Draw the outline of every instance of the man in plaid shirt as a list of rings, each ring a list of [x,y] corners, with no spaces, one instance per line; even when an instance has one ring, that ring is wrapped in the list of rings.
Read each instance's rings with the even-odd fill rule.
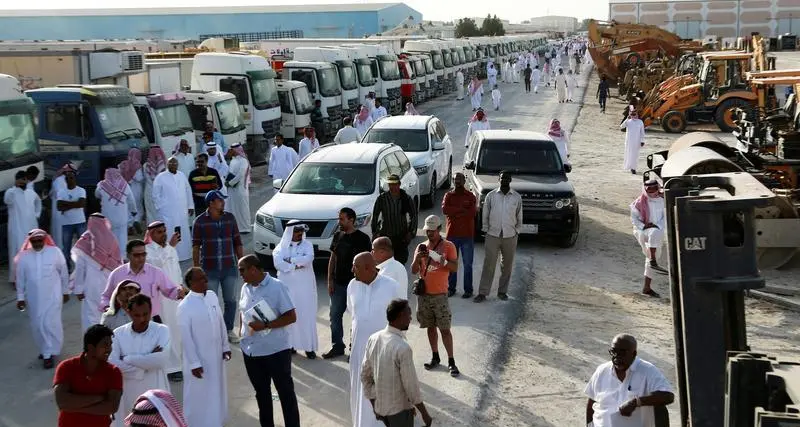
[[[236,281],[238,273],[237,266],[238,259],[243,257],[243,246],[235,217],[230,213],[224,211],[226,196],[218,190],[213,190],[206,193],[205,200],[208,209],[195,219],[192,232],[193,256],[193,266],[202,268],[207,275],[210,289],[219,295],[221,286],[224,304],[224,320],[228,333],[229,342],[236,343],[239,339],[233,330],[238,299],[237,294]]]

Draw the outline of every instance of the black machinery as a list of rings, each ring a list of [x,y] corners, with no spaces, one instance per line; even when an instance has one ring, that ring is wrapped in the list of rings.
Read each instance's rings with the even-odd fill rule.
[[[764,281],[759,272],[756,254],[756,211],[774,203],[775,194],[747,172],[724,173],[672,177],[665,184],[671,290],[675,335],[681,426],[702,427],[781,427],[800,426],[800,363],[779,362],[762,355],[750,353],[746,338],[744,299],[746,290],[764,287]]]

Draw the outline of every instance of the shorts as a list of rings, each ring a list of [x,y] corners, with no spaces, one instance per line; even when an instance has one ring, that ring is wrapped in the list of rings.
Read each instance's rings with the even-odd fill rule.
[[[417,317],[421,328],[429,328],[434,327],[445,330],[449,330],[451,326],[452,314],[449,306],[449,302],[447,294],[442,294],[438,295],[422,295],[418,296]]]

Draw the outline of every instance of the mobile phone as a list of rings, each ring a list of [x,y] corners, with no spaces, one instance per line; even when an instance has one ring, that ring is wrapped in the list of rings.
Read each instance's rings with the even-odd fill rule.
[[[176,226],[174,229],[174,233],[180,234],[181,232],[181,228],[180,226]]]
[[[425,244],[420,244],[418,247],[419,252],[427,252],[427,248]]]

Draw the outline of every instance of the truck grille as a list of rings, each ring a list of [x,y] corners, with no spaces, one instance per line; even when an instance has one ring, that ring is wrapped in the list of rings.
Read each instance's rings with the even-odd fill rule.
[[[318,238],[322,237],[330,221],[304,221],[309,228],[306,233],[306,237],[311,238]],[[282,227],[281,234],[290,220],[288,219],[281,219],[281,223]]]
[[[351,113],[356,114],[358,113],[359,102],[358,98],[351,98],[353,99],[348,99],[347,104],[348,104],[348,108]]]
[[[327,109],[327,113],[330,120],[336,123],[340,122],[342,118],[342,109],[341,105],[336,105],[338,106],[328,107]]]
[[[264,132],[264,138],[270,140],[275,137],[276,134],[279,133],[281,125],[281,118],[277,118],[272,120],[262,121],[261,125]]]

